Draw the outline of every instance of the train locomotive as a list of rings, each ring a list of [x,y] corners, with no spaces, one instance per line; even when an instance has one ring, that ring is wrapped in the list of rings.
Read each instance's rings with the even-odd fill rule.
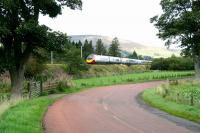
[[[86,63],[89,64],[126,64],[130,65],[143,64],[151,63],[151,61],[146,60],[142,60],[134,59],[126,58],[116,57],[110,56],[100,55],[92,54],[88,56],[86,60]]]

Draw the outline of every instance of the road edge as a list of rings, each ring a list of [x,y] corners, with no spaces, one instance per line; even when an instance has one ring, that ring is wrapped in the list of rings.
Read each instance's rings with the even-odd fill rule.
[[[141,92],[137,95],[136,100],[139,106],[140,107],[149,112],[150,112],[150,113],[163,118],[174,123],[178,126],[181,126],[186,128],[195,132],[199,132],[200,130],[200,124],[196,123],[180,117],[175,116],[163,111],[158,109],[151,106],[143,100],[142,95],[143,92]]]

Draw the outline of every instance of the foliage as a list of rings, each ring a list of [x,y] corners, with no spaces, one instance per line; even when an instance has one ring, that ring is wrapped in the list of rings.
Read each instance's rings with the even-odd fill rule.
[[[67,70],[69,74],[76,74],[80,72],[80,71],[87,70],[88,68],[87,64],[86,64],[84,59],[81,58],[81,55],[80,50],[72,47],[69,51],[66,52],[64,56],[66,58],[64,59],[67,65]]]
[[[128,56],[128,58],[137,59],[138,59],[138,55],[136,51],[134,50],[132,54]]]
[[[119,46],[120,45],[119,41],[117,37],[115,37],[112,41],[112,43],[109,48],[109,52],[108,52],[110,56],[120,57],[121,56]]]
[[[46,0],[42,1],[34,0],[30,1],[26,0],[1,0],[0,3],[0,43],[2,44],[0,48],[0,61],[1,59],[0,67],[0,71],[9,71],[11,77],[13,97],[21,97],[22,93],[23,82],[25,67],[29,58],[31,54],[38,55],[38,49],[53,50],[62,50],[63,44],[67,43],[68,39],[66,35],[59,32],[55,32],[51,31],[48,27],[44,25],[40,25],[38,20],[40,15],[49,15],[49,17],[53,18],[62,13],[62,8],[66,6],[72,9],[81,9],[82,5],[81,0]]]
[[[200,40],[199,41],[200,35],[200,1],[196,0],[161,0],[161,4],[163,12],[163,14],[159,16],[156,16],[151,19],[152,20],[150,21],[155,23],[155,27],[159,30],[158,36],[164,40],[166,40],[166,45],[169,46],[172,44],[180,44],[180,46],[183,50],[182,49],[183,54],[190,56],[194,59],[195,63],[196,76],[200,77],[200,44],[199,46]]]
[[[194,64],[192,59],[188,57],[181,57],[171,56],[173,57],[165,58],[158,58],[153,60],[151,64],[151,69],[154,70],[194,70]]]
[[[89,41],[86,39],[84,43],[83,50],[83,58],[86,59],[88,55],[93,54],[94,53],[94,49],[92,45],[92,41],[87,42]]]
[[[106,55],[107,53],[106,47],[104,45],[101,39],[98,39],[96,45],[95,54],[100,55]]]
[[[31,79],[41,74],[44,70],[46,67],[45,63],[44,65],[41,59],[40,61],[38,58],[34,58],[33,57],[29,58],[29,59],[26,66],[25,71],[25,76],[27,79]]]
[[[80,48],[78,49],[82,48],[80,47],[84,45],[82,43],[79,39],[78,43],[75,43],[76,48]]]

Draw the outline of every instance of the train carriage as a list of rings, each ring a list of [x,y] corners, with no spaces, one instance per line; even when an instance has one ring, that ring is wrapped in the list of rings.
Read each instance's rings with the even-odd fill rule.
[[[86,60],[86,63],[91,64],[103,64],[107,63],[114,64],[142,64],[151,63],[151,61],[145,60],[132,59],[126,58],[116,57],[110,56],[100,55],[92,54],[88,56]]]

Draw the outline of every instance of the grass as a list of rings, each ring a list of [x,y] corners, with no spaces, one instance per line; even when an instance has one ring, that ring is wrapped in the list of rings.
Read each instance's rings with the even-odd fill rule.
[[[83,71],[76,75],[74,76],[78,78],[80,77],[81,78],[98,77],[109,76],[116,75],[120,75],[130,73],[143,72],[150,71],[150,66],[148,65],[133,65],[135,66],[131,65],[131,66],[115,64],[109,64],[105,65],[90,65],[88,70],[87,71]]]
[[[15,106],[12,107],[0,116],[0,133],[38,133],[43,132],[42,124],[42,119],[46,110],[47,110],[48,106],[52,104],[53,102],[59,98],[59,97],[46,96],[38,98],[21,102]],[[159,80],[169,78],[179,78],[185,76],[189,76],[193,75],[193,72],[189,71],[187,72],[154,72],[140,73],[130,74],[118,76],[112,76],[95,78],[83,79],[73,80],[74,87],[70,88],[66,88],[64,93],[71,93],[78,92],[85,89],[98,86],[104,86],[116,84],[133,83],[142,82],[152,80]]]
[[[134,83],[149,81],[158,80],[166,79],[179,78],[188,76],[192,76],[194,74],[193,71],[175,72],[171,71],[159,72],[160,71],[156,72],[147,72],[141,73],[127,74],[114,76],[100,77],[91,78],[83,79],[73,80],[74,84],[75,84],[75,88],[79,89],[82,88],[94,87],[101,86],[105,86],[117,84]]]
[[[143,98],[145,102],[152,106],[169,113],[170,114],[187,119],[193,121],[200,123],[200,108],[199,108],[195,106],[191,106],[186,104],[178,103],[175,102],[167,99],[162,96],[158,94],[156,89],[148,89],[150,90],[145,90],[142,94],[142,98]]]
[[[43,133],[43,130],[41,122],[45,112],[46,112],[48,106],[51,104],[60,97],[59,95],[54,97],[53,96],[49,97],[49,96],[37,98],[38,99],[34,99],[21,102],[16,106],[12,107],[1,116],[0,121],[0,133]]]
[[[168,90],[167,87],[165,87],[165,91],[167,89],[167,93],[164,98],[171,101],[178,103],[190,105],[199,107],[200,109],[200,83],[195,81],[196,82],[188,81],[183,81],[185,82],[178,81],[180,82],[176,82],[178,83],[174,85],[166,85],[168,86]],[[158,94],[160,94],[159,92],[158,90]]]

